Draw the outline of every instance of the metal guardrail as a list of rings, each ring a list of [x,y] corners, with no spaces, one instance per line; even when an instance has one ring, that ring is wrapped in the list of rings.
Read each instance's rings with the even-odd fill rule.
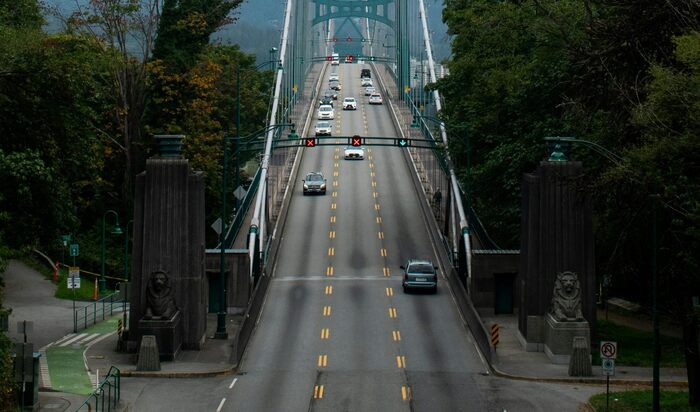
[[[120,400],[120,370],[112,365],[103,381],[99,384],[95,390],[76,411],[88,411],[92,412],[107,411],[109,412],[117,410]]]
[[[73,318],[74,322],[74,333],[89,326],[93,325],[100,321],[104,320],[108,317],[113,315],[115,311],[115,307],[124,307],[124,300],[119,297],[119,293],[114,293],[99,300],[93,302],[81,308],[75,309]]]

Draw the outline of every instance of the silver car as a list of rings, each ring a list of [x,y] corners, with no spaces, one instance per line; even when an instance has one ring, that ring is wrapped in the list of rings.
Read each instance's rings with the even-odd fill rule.
[[[321,172],[309,172],[303,181],[303,195],[312,194],[319,194],[326,195],[326,180]]]
[[[423,259],[409,259],[406,265],[400,267],[403,271],[402,287],[405,293],[412,289],[428,290],[434,293],[437,293],[437,285],[438,279],[437,272],[437,268],[432,261]]]

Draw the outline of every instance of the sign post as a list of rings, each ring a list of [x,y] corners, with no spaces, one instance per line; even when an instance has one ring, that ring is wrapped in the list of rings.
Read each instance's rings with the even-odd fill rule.
[[[617,354],[617,342],[609,341],[601,341],[600,346],[600,354],[602,362],[602,371],[604,376],[606,376],[606,411],[609,411],[609,384],[610,376],[614,376],[615,372],[615,361]]]
[[[73,301],[73,311],[74,329],[73,333],[77,333],[77,318],[75,312],[75,289],[80,289],[80,272],[79,267],[75,266],[71,266],[73,267],[69,267],[69,275],[67,279],[67,285],[68,289],[72,289]]]

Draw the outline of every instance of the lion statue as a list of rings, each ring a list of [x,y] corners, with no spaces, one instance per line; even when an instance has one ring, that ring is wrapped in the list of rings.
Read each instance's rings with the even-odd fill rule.
[[[580,282],[576,273],[568,271],[565,271],[557,274],[550,312],[553,317],[558,321],[580,321],[584,320],[582,310]]]
[[[145,314],[145,319],[165,320],[171,318],[177,310],[174,299],[172,296],[172,289],[169,278],[163,270],[155,270],[150,276],[147,288],[147,306]]]

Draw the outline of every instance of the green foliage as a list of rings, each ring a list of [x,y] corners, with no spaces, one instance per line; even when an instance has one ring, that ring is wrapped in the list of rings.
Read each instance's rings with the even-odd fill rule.
[[[473,204],[491,234],[502,247],[518,247],[519,231],[520,179],[522,172],[532,170],[542,157],[541,139],[545,136],[569,134],[568,126],[562,119],[561,95],[566,92],[565,83],[568,73],[565,44],[576,37],[571,32],[581,24],[582,12],[577,13],[574,2],[544,2],[552,7],[548,14],[542,13],[535,2],[501,2],[479,1],[466,3],[449,1],[444,13],[444,18],[453,37],[453,59],[447,63],[450,70],[450,76],[438,82],[437,87],[449,103],[443,114],[448,124],[467,124],[470,130],[468,136],[453,134],[450,141],[451,153],[456,162],[463,185],[467,181]],[[557,26],[565,24],[569,29],[563,33]]]
[[[17,407],[15,391],[16,387],[14,380],[13,368],[13,364],[11,356],[11,342],[4,332],[0,332],[0,410],[5,411],[10,411]]]
[[[593,198],[598,273],[613,275],[612,293],[643,302],[650,300],[650,277],[651,225],[656,204],[659,239],[659,268],[666,311],[689,306],[690,296],[700,290],[699,264],[700,248],[700,194],[698,181],[700,158],[697,114],[700,97],[700,42],[695,29],[700,21],[700,4],[684,1],[681,8],[660,0],[585,1],[473,1],[447,0],[443,15],[452,37],[453,57],[447,63],[451,74],[436,84],[448,103],[441,116],[451,125],[467,125],[470,139],[451,136],[450,148],[462,185],[470,190],[473,206],[491,235],[503,247],[518,247],[520,223],[520,181],[522,174],[532,172],[545,156],[542,138],[549,136],[573,136],[596,143],[625,158],[619,166],[584,147],[574,147],[574,159],[583,161],[587,175],[581,188]]]
[[[151,98],[150,129],[155,134],[186,133],[183,151],[194,169],[204,171],[206,175],[206,193],[207,221],[213,221],[220,215],[222,176],[222,149],[224,133],[230,137],[236,136],[237,92],[240,92],[240,136],[248,136],[264,127],[271,81],[270,72],[260,72],[255,69],[255,57],[241,52],[237,46],[212,45],[205,48],[199,58],[198,62],[185,72],[178,72],[176,68],[168,66],[166,61],[154,60],[149,63],[149,86]],[[233,143],[229,143],[229,193],[232,193],[235,176],[236,151]],[[240,166],[251,156],[246,152],[238,152]],[[240,87],[236,81],[240,75]],[[232,205],[232,198],[227,201]]]
[[[647,367],[652,367],[652,361],[653,357],[651,344],[652,340],[652,333],[647,331],[643,331],[625,326],[618,325],[613,322],[598,319],[597,324],[598,341],[614,341],[618,342],[619,353],[616,361],[617,365]],[[683,341],[679,338],[662,335],[660,343],[662,349],[661,360],[661,367],[685,368],[685,363],[683,345]],[[601,361],[598,352],[594,352],[592,363],[599,366]]]
[[[0,3],[0,27],[26,28],[39,29],[44,20],[42,16],[39,2],[35,0],[13,0]]]
[[[4,239],[10,247],[17,248],[27,245],[48,245],[55,241],[61,233],[71,232],[79,226],[78,216],[85,216],[95,205],[97,191],[110,186],[103,186],[100,176],[103,155],[97,131],[104,122],[102,115],[109,95],[101,76],[109,61],[100,46],[82,38],[61,35],[48,37],[37,31],[0,28],[0,102],[0,151],[1,175],[0,219],[12,230],[5,230]]]
[[[611,392],[609,396],[609,412],[643,412],[652,411],[652,390],[631,390],[622,392]],[[662,390],[660,393],[660,409],[664,411],[692,412],[696,412],[700,409],[689,406],[688,395],[688,391],[680,391]],[[606,411],[606,392],[592,396],[588,401],[596,411]]]
[[[177,68],[177,71],[185,71],[197,63],[199,56],[208,44],[211,34],[224,24],[230,21],[228,17],[230,12],[241,4],[243,0],[194,0],[186,2],[180,2],[172,0],[165,0],[163,6],[153,56],[156,60],[164,60],[168,66]]]

